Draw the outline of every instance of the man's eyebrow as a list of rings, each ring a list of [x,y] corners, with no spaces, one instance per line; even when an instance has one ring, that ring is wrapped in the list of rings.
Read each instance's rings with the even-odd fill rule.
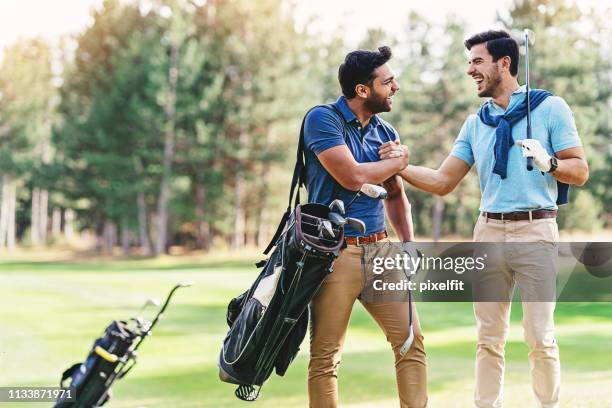
[[[475,62],[481,60],[481,61],[485,60],[481,57],[476,57],[467,61],[469,62],[467,63]]]
[[[394,79],[394,76],[391,76],[383,80],[383,84],[384,83],[388,82]]]

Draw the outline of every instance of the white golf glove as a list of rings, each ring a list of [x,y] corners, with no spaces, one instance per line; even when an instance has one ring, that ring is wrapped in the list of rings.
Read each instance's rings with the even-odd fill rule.
[[[546,173],[550,170],[551,166],[551,157],[538,140],[534,139],[524,139],[516,142],[516,144],[522,148],[522,153],[523,157],[532,157],[535,164],[541,171]]]

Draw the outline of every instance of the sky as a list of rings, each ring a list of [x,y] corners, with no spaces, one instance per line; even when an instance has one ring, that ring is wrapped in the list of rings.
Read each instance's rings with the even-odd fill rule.
[[[436,0],[294,0],[297,6],[297,21],[305,21],[305,16],[316,14],[316,21],[308,27],[313,32],[329,33],[342,27],[349,45],[355,44],[368,28],[383,26],[391,33],[399,33],[409,11],[416,10],[431,21],[441,21],[446,14],[454,14],[466,21],[468,31],[474,32],[489,28],[493,25],[497,10],[506,10],[512,0],[464,0],[458,1]],[[90,12],[92,8],[100,5],[103,0],[0,0],[0,50],[20,38],[40,36],[54,43],[61,35],[78,33],[91,21]],[[601,8],[612,6],[612,0],[579,0],[580,5],[594,5]]]

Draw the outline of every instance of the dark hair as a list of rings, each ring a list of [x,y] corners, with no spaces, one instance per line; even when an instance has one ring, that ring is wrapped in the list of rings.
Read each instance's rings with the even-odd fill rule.
[[[338,73],[338,78],[343,94],[346,98],[350,99],[356,96],[355,88],[357,84],[368,84],[374,77],[373,73],[375,69],[384,64],[391,58],[392,54],[390,47],[386,46],[382,46],[376,51],[357,50],[346,55],[344,63],[340,65]]]
[[[468,51],[475,45],[485,43],[485,47],[492,56],[495,63],[498,59],[506,56],[510,57],[511,61],[510,66],[510,72],[512,76],[516,76],[518,73],[519,55],[518,43],[507,32],[502,30],[498,31],[492,30],[487,31],[476,34],[465,40],[464,44]]]

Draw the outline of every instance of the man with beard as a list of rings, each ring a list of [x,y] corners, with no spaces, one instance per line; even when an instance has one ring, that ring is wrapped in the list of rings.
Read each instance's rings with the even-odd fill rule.
[[[366,196],[359,197],[347,210],[346,216],[361,219],[366,225],[365,237],[347,225],[345,230],[346,245],[335,262],[333,271],[324,282],[311,305],[311,339],[308,384],[310,407],[338,407],[337,378],[343,344],[354,302],[359,299],[384,332],[393,349],[398,389],[402,407],[424,408],[427,404],[426,381],[426,366],[423,339],[414,306],[413,311],[414,342],[408,352],[402,355],[401,349],[409,334],[409,311],[407,302],[369,302],[359,297],[364,289],[361,260],[366,246],[379,241],[388,241],[385,226],[385,211],[399,239],[405,242],[413,239],[410,206],[404,193],[403,184],[397,174],[408,165],[409,155],[407,148],[399,144],[399,139],[396,129],[375,114],[391,111],[394,94],[400,89],[393,72],[387,63],[391,56],[390,47],[381,47],[376,51],[355,51],[348,54],[339,69],[338,77],[343,94],[334,104],[317,106],[307,115],[304,130],[307,187],[310,202],[328,204],[339,198],[348,204],[364,183],[383,184],[389,193],[384,203]],[[382,143],[394,142],[387,150],[386,160],[379,160],[378,151]]]
[[[517,43],[505,31],[487,31],[473,36],[464,42],[469,54],[467,74],[475,80],[479,97],[489,97],[476,114],[467,118],[455,142],[454,149],[437,170],[410,165],[399,174],[417,188],[442,196],[452,191],[474,165],[479,176],[481,193],[480,214],[474,230],[474,242],[538,242],[554,248],[559,238],[556,216],[558,204],[567,203],[569,185],[582,185],[588,180],[588,167],[570,108],[563,99],[540,89],[530,92],[533,139],[526,139],[526,89],[517,82],[519,55]],[[554,282],[557,269],[555,257],[541,257],[532,260],[519,256],[508,256],[499,271],[496,290],[510,300],[515,284],[519,286],[522,298],[524,335],[530,350],[529,356],[533,390],[541,407],[559,407],[560,373],[559,351],[554,336],[554,296],[544,301],[525,301],[525,292],[542,281]],[[477,407],[501,407],[503,395],[504,350],[508,329],[511,303],[507,301],[487,302],[475,301],[474,308],[478,333],[476,368],[475,403]],[[389,158],[396,147],[389,144],[380,149],[382,159]],[[526,157],[532,157],[536,167],[532,171],[526,170]]]

